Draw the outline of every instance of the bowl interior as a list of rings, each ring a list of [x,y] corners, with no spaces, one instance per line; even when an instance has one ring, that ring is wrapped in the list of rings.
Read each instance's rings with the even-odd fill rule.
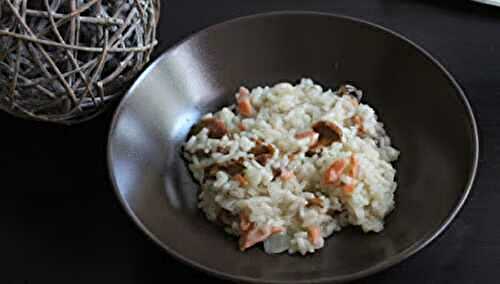
[[[471,113],[458,87],[445,71],[415,46],[390,32],[363,22],[341,17],[308,13],[281,13],[243,18],[204,30],[168,51],[143,74],[119,107],[109,136],[109,157],[110,171],[119,197],[136,222],[158,243],[183,260],[219,275],[245,280],[286,282],[293,281],[342,280],[358,277],[398,262],[430,241],[449,221],[461,205],[466,196],[475,171],[477,150],[476,131]],[[296,81],[305,76],[332,88],[344,82],[352,82],[364,91],[364,101],[374,107],[401,155],[398,163],[396,208],[386,220],[386,230],[377,234],[363,234],[358,228],[347,229],[327,239],[325,248],[309,256],[266,255],[260,247],[242,253],[238,251],[236,241],[226,236],[221,229],[208,222],[196,207],[198,187],[191,177],[181,155],[181,147],[189,129],[202,114],[232,103],[234,93],[241,84],[250,87],[273,84],[282,81]]]

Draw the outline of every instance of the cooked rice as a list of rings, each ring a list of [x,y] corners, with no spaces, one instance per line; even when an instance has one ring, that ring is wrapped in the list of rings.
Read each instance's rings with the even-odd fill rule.
[[[249,92],[243,87],[236,95],[238,104],[226,107],[215,113],[206,114],[199,125],[194,128],[184,147],[184,153],[194,178],[200,183],[199,205],[209,220],[223,225],[227,233],[240,237],[240,248],[243,250],[262,240],[267,253],[290,252],[311,253],[324,246],[324,239],[347,225],[359,225],[364,232],[380,232],[384,227],[384,218],[394,207],[394,195],[397,185],[394,180],[396,171],[390,163],[398,158],[399,152],[393,147],[373,109],[359,102],[361,91],[347,84],[336,91],[326,90],[309,79],[302,79],[299,85],[283,83],[270,87],[258,87]],[[251,104],[245,106],[244,98]]]

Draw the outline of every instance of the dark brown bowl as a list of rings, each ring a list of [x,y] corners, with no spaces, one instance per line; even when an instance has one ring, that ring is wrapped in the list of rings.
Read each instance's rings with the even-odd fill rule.
[[[379,26],[347,17],[305,12],[282,12],[245,17],[213,26],[196,34],[169,50],[147,69],[130,90],[116,112],[109,136],[109,169],[118,197],[131,217],[146,234],[167,251],[186,263],[221,277],[249,282],[298,283],[349,280],[362,277],[396,264],[424,247],[446,228],[462,206],[470,190],[476,172],[478,157],[478,134],[472,111],[463,92],[448,72],[425,51],[401,36]],[[297,81],[303,76],[310,77],[325,86],[334,87],[345,81],[353,82],[365,91],[364,100],[377,110],[396,146],[401,150],[397,179],[399,184],[396,196],[396,209],[387,219],[385,230],[378,234],[363,234],[359,229],[348,229],[329,238],[324,248],[315,254],[306,256],[266,255],[260,247],[244,253],[239,251],[235,240],[225,236],[222,230],[207,221],[196,207],[198,187],[191,177],[181,156],[181,146],[189,129],[203,113],[231,103],[233,94],[241,84],[248,86],[267,85],[282,81]]]

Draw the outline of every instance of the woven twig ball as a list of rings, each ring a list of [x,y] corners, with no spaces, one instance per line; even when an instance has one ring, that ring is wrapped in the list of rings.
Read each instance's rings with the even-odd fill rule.
[[[102,112],[111,101],[124,93],[134,78],[147,62],[156,43],[156,27],[159,17],[159,0],[0,0],[0,108],[16,116],[45,121],[68,124],[84,121]]]

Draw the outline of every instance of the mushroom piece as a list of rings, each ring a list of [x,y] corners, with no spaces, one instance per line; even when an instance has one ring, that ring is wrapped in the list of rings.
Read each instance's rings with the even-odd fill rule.
[[[324,205],[322,199],[318,197],[313,197],[315,198],[307,199],[307,203],[306,207],[309,208],[315,206],[322,208],[324,208]]]
[[[202,159],[209,158],[211,154],[210,152],[206,153],[203,149],[200,149],[196,150],[193,154],[197,157],[199,158],[197,159]]]
[[[349,95],[356,99],[359,103],[360,102],[362,98],[362,91],[351,85],[347,84],[344,84],[340,86],[338,90],[339,95],[342,96]]]
[[[224,165],[222,170],[223,170],[226,172],[232,177],[238,174],[240,174],[244,171],[245,167],[243,164],[243,158],[239,158],[241,159],[229,161],[225,164]]]
[[[247,88],[243,87],[240,87],[239,91],[236,97],[237,100],[238,110],[241,116],[246,117],[252,117],[255,113],[255,111],[251,103],[250,98],[250,92]]]
[[[215,118],[211,118],[203,119],[203,120],[192,128],[189,136],[195,135],[199,133],[202,129],[207,128],[209,132],[208,133],[208,137],[214,139],[219,139],[221,138],[228,133],[228,131],[223,121],[219,119]]]
[[[352,123],[357,127],[358,131],[358,133],[362,136],[366,134],[366,130],[365,130],[363,122],[363,118],[359,115],[356,115],[352,117]]]
[[[319,147],[330,146],[332,143],[340,141],[342,136],[342,131],[335,123],[327,121],[319,121],[312,125],[313,130],[319,134],[318,141],[310,148],[315,149]]]
[[[232,160],[226,163],[222,164],[218,164],[216,163],[209,166],[204,169],[204,180],[215,180],[217,172],[222,171],[226,172],[229,176],[233,177],[236,175],[240,174],[244,171],[245,167],[243,164],[243,158],[241,158],[237,160]]]
[[[263,166],[265,166],[266,165],[268,160],[270,160],[273,156],[275,152],[275,151],[274,147],[270,144],[264,144],[262,141],[258,140],[256,142],[256,146],[253,147],[250,151],[250,153],[254,154],[255,158],[256,161]]]

